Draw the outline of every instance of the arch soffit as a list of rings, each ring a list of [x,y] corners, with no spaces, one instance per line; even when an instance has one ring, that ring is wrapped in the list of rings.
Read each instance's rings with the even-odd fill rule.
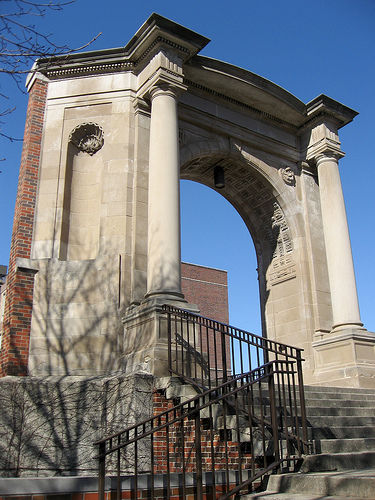
[[[275,215],[282,218],[281,223],[283,227],[287,227],[291,240],[300,233],[301,229],[298,225],[289,208],[295,201],[295,186],[287,186],[282,180],[276,168],[269,165],[229,139],[218,138],[209,140],[200,141],[185,145],[181,144],[181,178],[198,182],[214,189],[226,198],[236,209],[247,226],[251,234],[258,254],[264,250],[264,240],[269,241],[272,246],[276,245],[274,221]],[[226,179],[226,188],[219,190],[215,189],[213,178],[213,168],[217,163],[224,167]],[[271,246],[270,251],[275,251]]]
[[[214,189],[213,178],[208,172],[216,163],[225,161],[228,166],[232,164],[240,165],[256,172],[259,177],[262,177],[285,213],[290,214],[289,205],[295,201],[294,186],[287,186],[283,181],[279,173],[279,169],[284,164],[281,164],[279,168],[266,162],[253,154],[245,147],[227,138],[219,137],[216,139],[208,139],[187,144],[180,144],[181,179],[194,180]],[[294,173],[298,176],[295,165],[293,167]],[[202,159],[205,159],[205,166],[203,163]]]

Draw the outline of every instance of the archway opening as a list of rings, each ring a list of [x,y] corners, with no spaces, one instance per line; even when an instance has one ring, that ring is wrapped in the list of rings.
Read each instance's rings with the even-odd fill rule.
[[[261,316],[256,252],[251,236],[243,220],[234,207],[221,195],[211,188],[197,182],[186,180],[181,180],[181,225],[182,261],[214,268],[226,270],[228,275],[229,323],[237,327],[249,331],[262,336]]]

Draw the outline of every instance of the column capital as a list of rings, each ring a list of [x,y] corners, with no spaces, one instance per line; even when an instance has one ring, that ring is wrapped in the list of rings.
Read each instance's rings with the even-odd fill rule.
[[[307,132],[304,140],[306,141],[306,160],[316,162],[318,157],[324,156],[331,157],[335,157],[338,159],[346,155],[343,151],[342,151],[337,129],[337,125],[332,121],[328,119],[323,119],[322,122],[318,123]]]
[[[178,65],[171,63],[171,67],[166,67],[168,64],[162,65],[157,60],[158,64],[155,64],[154,68],[150,67],[145,69],[140,76],[142,76],[139,88],[137,92],[137,96],[143,98],[150,98],[155,89],[159,89],[165,92],[167,91],[174,92],[177,98],[179,93],[186,91],[188,87],[183,82],[182,68],[178,67]]]
[[[345,156],[346,155],[342,152],[334,151],[327,149],[316,154],[313,159],[318,167],[320,163],[322,163],[326,161],[334,161],[338,162],[339,159]]]
[[[172,83],[161,80],[154,83],[148,90],[148,94],[152,102],[154,98],[161,95],[165,96],[166,95],[172,97],[176,99],[187,89],[187,86],[179,83],[174,82]]]

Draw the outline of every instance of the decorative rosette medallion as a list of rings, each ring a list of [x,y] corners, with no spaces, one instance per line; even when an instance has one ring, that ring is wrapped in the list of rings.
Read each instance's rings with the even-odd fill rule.
[[[104,143],[104,135],[103,130],[98,124],[91,122],[83,123],[75,127],[70,134],[69,138],[69,142],[73,143],[80,151],[87,153],[91,156],[101,149]]]

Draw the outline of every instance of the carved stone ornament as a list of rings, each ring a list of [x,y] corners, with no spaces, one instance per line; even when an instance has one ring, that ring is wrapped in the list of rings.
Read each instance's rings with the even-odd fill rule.
[[[104,143],[104,136],[102,128],[98,125],[96,123],[88,122],[79,125],[72,130],[69,137],[69,141],[73,143],[80,151],[87,153],[91,156],[101,149]]]
[[[280,168],[279,172],[285,184],[293,186],[295,185],[295,175],[291,167],[283,167],[285,168]]]

